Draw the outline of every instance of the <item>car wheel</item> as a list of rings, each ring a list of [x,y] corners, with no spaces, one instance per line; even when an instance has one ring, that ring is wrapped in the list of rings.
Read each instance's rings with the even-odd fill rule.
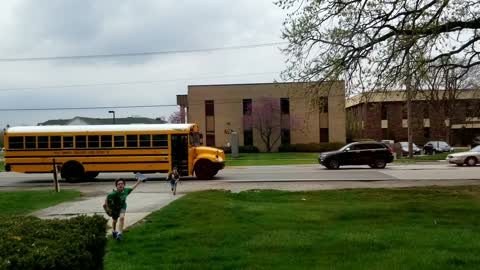
[[[467,166],[475,166],[477,162],[476,158],[474,157],[471,157],[467,158],[465,162]]]
[[[328,166],[329,169],[338,169],[340,166],[339,161],[335,159],[333,159],[329,161]]]
[[[386,167],[386,163],[384,159],[380,158],[377,159],[376,158],[374,164],[375,168],[379,168],[381,169]]]

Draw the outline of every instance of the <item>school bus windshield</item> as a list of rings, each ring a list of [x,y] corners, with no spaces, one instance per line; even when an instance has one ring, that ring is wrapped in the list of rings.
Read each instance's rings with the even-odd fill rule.
[[[192,132],[194,133],[190,133],[190,144],[193,146],[200,146],[200,134],[197,132]]]

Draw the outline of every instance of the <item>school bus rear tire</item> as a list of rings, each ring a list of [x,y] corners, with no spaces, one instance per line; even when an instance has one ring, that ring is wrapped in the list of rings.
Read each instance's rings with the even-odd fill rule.
[[[68,182],[76,182],[81,180],[85,178],[85,172],[84,168],[79,162],[75,161],[70,161],[63,164],[61,171],[61,177],[67,181]]]
[[[195,174],[199,180],[208,180],[212,178],[215,174],[215,170],[213,165],[212,162],[211,162],[207,160],[199,160],[195,165],[195,170],[194,168]]]
[[[99,172],[86,172],[85,174],[85,178],[88,180],[94,180],[99,174]]]

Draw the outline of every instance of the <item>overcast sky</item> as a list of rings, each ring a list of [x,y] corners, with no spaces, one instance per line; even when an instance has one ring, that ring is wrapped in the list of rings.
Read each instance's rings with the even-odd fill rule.
[[[6,61],[4,59],[148,52],[189,50],[281,42],[281,26],[286,13],[268,0],[246,0],[236,1],[214,0],[161,0],[53,0],[45,1],[23,0],[1,0],[0,6],[0,109],[63,108],[176,104],[176,94],[187,94],[187,86],[197,84],[251,83],[271,82],[278,78],[285,65],[285,58],[277,46],[178,54],[164,54],[147,56],[36,61]],[[112,116],[107,112],[114,109],[117,117],[140,116],[153,117],[166,116],[178,108],[169,107],[113,109],[44,111],[0,111],[0,126],[34,125],[52,119],[67,119],[78,116],[107,118]]]

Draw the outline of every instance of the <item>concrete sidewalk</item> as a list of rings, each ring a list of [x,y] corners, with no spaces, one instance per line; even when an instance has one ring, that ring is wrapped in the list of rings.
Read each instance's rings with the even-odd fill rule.
[[[127,211],[125,221],[125,229],[140,221],[152,212],[160,209],[183,195],[178,195],[174,196],[168,193],[157,193],[135,192],[127,197]],[[102,215],[106,218],[109,219],[103,209],[103,205],[106,195],[101,196],[91,197],[85,197],[80,200],[78,200],[62,203],[33,213],[33,215],[43,219],[64,218],[68,218],[80,215],[92,215],[97,214]],[[109,221],[109,226],[111,226],[110,219]]]

